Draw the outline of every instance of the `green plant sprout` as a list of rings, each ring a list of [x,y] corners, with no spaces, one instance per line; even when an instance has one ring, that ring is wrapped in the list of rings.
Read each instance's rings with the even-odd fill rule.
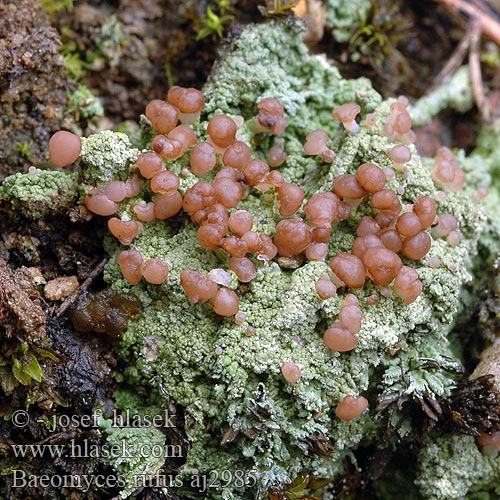
[[[39,0],[39,2],[45,11],[48,16],[52,16],[58,12],[65,10],[69,11],[73,9],[73,0]]]
[[[372,4],[368,12],[362,16],[359,27],[354,33],[349,41],[349,46],[352,53],[351,59],[354,61],[364,56],[373,61],[374,66],[381,66],[385,57],[390,57],[395,51],[397,53],[396,44],[405,37],[412,28],[411,23],[403,18],[399,13],[398,5],[387,5],[385,1],[376,0]]]
[[[262,15],[267,16],[274,16],[283,15],[292,10],[299,2],[299,0],[266,0],[264,6],[257,6]]]
[[[78,81],[84,76],[87,70],[94,71],[101,70],[105,60],[113,67],[118,64],[121,54],[121,47],[126,44],[123,34],[121,23],[117,20],[116,16],[111,16],[102,26],[99,34],[94,41],[94,46],[89,48],[84,52],[80,52],[77,43],[74,41],[75,35],[71,29],[67,27],[62,27],[60,35],[63,42],[60,49],[66,68],[70,76],[73,80]]]
[[[231,15],[224,15],[224,13],[227,9],[226,6],[229,2],[226,0],[220,0],[218,4],[220,11],[220,15],[218,14],[209,6],[207,8],[205,17],[199,21],[199,25],[197,28],[197,34],[195,39],[198,41],[208,37],[214,34],[221,38],[223,37],[224,24],[235,17]]]
[[[33,140],[28,140],[30,141],[25,141],[16,143],[16,147],[18,152],[24,157],[27,159],[31,158],[32,151],[31,149],[34,143]]]
[[[73,80],[77,81],[81,79],[85,73],[85,63],[81,59],[79,53],[63,52],[62,55],[66,69]]]

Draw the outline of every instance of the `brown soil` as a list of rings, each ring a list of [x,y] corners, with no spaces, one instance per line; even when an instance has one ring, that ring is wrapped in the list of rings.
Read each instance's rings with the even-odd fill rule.
[[[68,105],[70,91],[75,87],[68,79],[62,59],[58,53],[59,39],[57,32],[50,24],[38,2],[34,0],[21,0],[14,2],[0,2],[0,114],[1,118],[0,131],[0,179],[35,160],[39,162],[47,160],[46,145],[52,133],[61,128],[64,122],[64,111]],[[22,144],[27,145],[27,153],[21,155],[20,150]]]

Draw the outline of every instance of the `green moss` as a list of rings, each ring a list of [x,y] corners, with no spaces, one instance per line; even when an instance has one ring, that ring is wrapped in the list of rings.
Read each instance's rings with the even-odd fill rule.
[[[73,8],[73,0],[39,0],[39,2],[42,6],[47,14],[47,15],[52,16],[59,12],[64,10],[71,11]]]
[[[231,15],[224,15],[226,8],[219,8],[216,13],[210,6],[208,6],[204,17],[199,19],[195,25],[196,35],[196,40],[201,40],[207,37],[214,35],[220,38],[223,38],[224,25],[235,18]]]
[[[32,153],[32,148],[34,143],[31,139],[30,141],[21,142],[16,144],[17,149],[19,153],[27,159],[30,160]]]

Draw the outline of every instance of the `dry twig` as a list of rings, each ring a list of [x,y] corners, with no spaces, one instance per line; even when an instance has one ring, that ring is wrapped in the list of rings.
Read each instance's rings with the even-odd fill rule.
[[[81,286],[63,302],[56,313],[56,317],[59,318],[76,300],[81,293],[86,291],[94,280],[103,270],[105,266],[109,259],[105,258],[99,262]]]
[[[453,76],[462,64],[467,54],[467,52],[470,46],[471,36],[471,31],[469,28],[460,43],[456,48],[448,61],[443,68],[435,78],[428,92],[433,90],[448,82]]]
[[[435,0],[452,8],[466,13],[471,19],[466,34],[456,49],[448,62],[436,78],[432,88],[436,88],[446,82],[456,71],[462,63],[468,48],[469,52],[469,69],[473,96],[484,122],[488,122],[490,118],[489,102],[486,98],[482,78],[480,60],[480,43],[482,34],[490,38],[500,46],[500,25],[498,13],[487,4],[478,0]]]
[[[479,22],[481,30],[485,36],[489,38],[500,46],[500,23],[489,14],[473,3],[465,0],[435,0],[438,2],[446,5],[456,10],[460,10]]]
[[[488,102],[485,95],[482,78],[480,62],[480,48],[481,26],[478,22],[474,21],[472,23],[469,56],[469,65],[472,89],[474,99],[484,121],[489,122],[489,111]]]

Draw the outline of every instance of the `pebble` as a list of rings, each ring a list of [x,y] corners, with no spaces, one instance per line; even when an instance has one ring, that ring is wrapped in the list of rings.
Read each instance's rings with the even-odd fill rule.
[[[48,281],[44,288],[44,293],[45,297],[49,300],[56,301],[63,299],[70,295],[78,289],[79,285],[78,280],[76,276],[68,276],[64,277],[61,277]]]

